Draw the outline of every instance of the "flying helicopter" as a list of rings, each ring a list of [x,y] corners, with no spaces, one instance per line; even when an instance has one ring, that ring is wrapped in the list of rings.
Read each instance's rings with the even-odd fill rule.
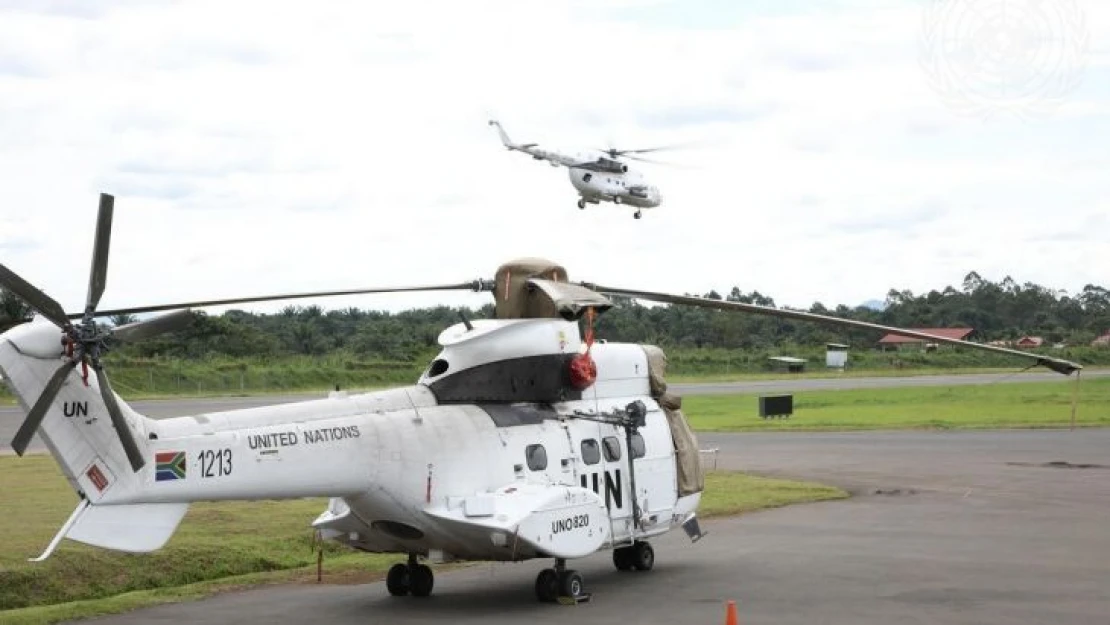
[[[38,432],[80,501],[36,562],[49,558],[64,538],[104,548],[139,553],[158,550],[170,539],[193,501],[328,497],[329,504],[311,524],[323,537],[362,551],[405,555],[386,575],[390,595],[424,597],[432,594],[436,562],[554,560],[535,578],[535,596],[544,602],[587,597],[585,581],[567,562],[609,549],[616,569],[648,571],[656,565],[651,539],[681,527],[694,543],[703,538],[696,513],[705,484],[696,439],[681,409],[681,398],[667,391],[665,353],[655,346],[595,340],[594,320],[615,304],[608,296],[775,316],[894,333],[1009,355],[1069,376],[1083,367],[1066,360],[870,323],[756,305],[570,281],[562,265],[542,259],[519,259],[500,266],[492,278],[442,284],[286,294],[97,310],[106,285],[114,197],[101,194],[85,308],[70,314],[50,296],[0,263],[0,285],[23,300],[38,315],[0,334],[0,374],[27,414],[10,445],[21,456]],[[186,327],[195,308],[251,302],[372,293],[464,290],[494,294],[494,319],[463,319],[439,334],[440,351],[413,385],[359,394],[336,392],[318,400],[155,420],[139,413],[112,390],[102,358],[119,342],[138,341]],[[164,312],[170,313],[112,328],[95,321],[102,316]]]
[[[579,194],[577,205],[579,209],[585,209],[587,204],[599,204],[603,201],[635,207],[634,218],[641,219],[643,209],[660,207],[662,196],[658,187],[648,182],[641,171],[631,169],[621,158],[646,162],[655,162],[637,155],[667,149],[662,147],[627,150],[609,148],[591,153],[581,152],[571,155],[539,148],[537,143],[513,143],[498,120],[490,120],[489,125],[496,127],[503,145],[510,151],[518,151],[531,155],[533,159],[546,161],[553,167],[566,166],[571,184]]]

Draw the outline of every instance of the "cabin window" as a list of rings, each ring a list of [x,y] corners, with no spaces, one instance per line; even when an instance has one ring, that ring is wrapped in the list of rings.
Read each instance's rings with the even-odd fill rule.
[[[526,458],[529,469],[533,471],[541,471],[547,468],[547,458],[546,451],[543,445],[537,444],[527,446],[526,451]]]
[[[600,461],[601,455],[600,447],[597,440],[592,438],[590,439],[586,439],[581,442],[581,454],[584,462],[588,465],[596,464]]]
[[[644,457],[646,450],[645,441],[641,434],[637,433],[633,433],[631,441],[631,451],[633,459]]]
[[[583,181],[589,183],[592,178],[592,173],[588,172],[584,174],[582,179]]]
[[[604,454],[606,461],[610,461],[610,462],[619,460],[621,456],[620,444],[619,439],[611,436],[603,439]]]

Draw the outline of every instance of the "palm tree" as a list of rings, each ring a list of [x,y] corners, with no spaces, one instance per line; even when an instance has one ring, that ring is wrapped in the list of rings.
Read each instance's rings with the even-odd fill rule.
[[[0,287],[0,333],[30,318],[33,314],[33,310],[18,297],[13,293]]]
[[[138,320],[137,316],[132,314],[117,314],[109,317],[109,321],[113,326],[118,327]]]

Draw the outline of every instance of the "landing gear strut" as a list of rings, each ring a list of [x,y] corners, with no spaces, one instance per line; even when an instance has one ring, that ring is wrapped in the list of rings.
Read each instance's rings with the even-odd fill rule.
[[[583,578],[577,571],[565,569],[565,560],[557,558],[555,567],[542,570],[538,575],[535,584],[537,598],[542,602],[555,602],[560,597],[568,597],[574,599],[581,597],[585,594]]]
[[[585,201],[582,199],[577,200],[577,205],[579,209],[585,209],[585,205],[586,205]]]
[[[408,563],[399,563],[390,568],[387,574],[386,583],[389,593],[394,596],[404,596],[410,594],[415,597],[426,597],[431,594],[434,584],[434,574],[429,566],[417,563],[416,554],[409,554]]]
[[[613,550],[613,563],[618,570],[625,571],[630,571],[634,569],[642,571],[652,570],[654,563],[654,553],[653,549],[649,543],[645,541],[641,541],[629,546],[621,547]]]

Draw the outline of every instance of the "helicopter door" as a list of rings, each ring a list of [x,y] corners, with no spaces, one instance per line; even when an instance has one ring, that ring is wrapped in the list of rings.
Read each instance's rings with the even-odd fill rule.
[[[633,528],[632,515],[632,490],[624,428],[604,424],[601,428],[602,437],[600,441],[602,460],[601,465],[603,469],[600,476],[599,492],[605,500],[608,508],[612,526],[612,536],[615,543],[629,540]]]
[[[624,456],[623,430],[613,426],[580,419],[570,428],[575,466],[576,479],[579,485],[597,493],[606,504],[611,521],[610,531],[613,539],[618,541],[627,539],[631,525],[631,508],[627,461]]]

